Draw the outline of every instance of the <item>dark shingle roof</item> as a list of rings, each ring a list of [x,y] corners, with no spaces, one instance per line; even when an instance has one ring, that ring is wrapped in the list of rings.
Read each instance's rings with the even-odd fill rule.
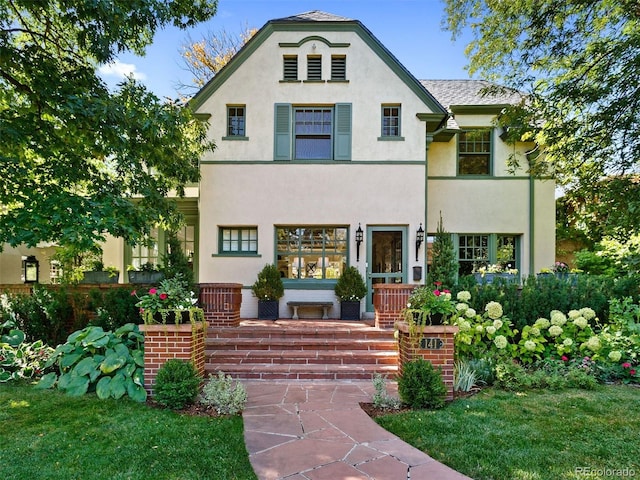
[[[273,20],[273,22],[290,22],[294,21],[307,22],[324,22],[347,21],[353,21],[355,20],[316,10],[306,12],[292,16],[279,19]]]
[[[488,90],[497,86],[489,81],[468,79],[470,80],[421,80],[422,85],[444,106],[449,109],[453,105],[477,106],[478,105],[502,105],[518,103],[523,97],[519,92],[509,89]]]

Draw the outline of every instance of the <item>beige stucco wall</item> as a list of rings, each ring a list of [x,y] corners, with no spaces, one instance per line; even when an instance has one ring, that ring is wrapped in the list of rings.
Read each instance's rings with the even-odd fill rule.
[[[204,103],[198,111],[212,114],[210,136],[217,144],[217,151],[204,157],[204,161],[251,160],[272,161],[274,148],[274,104],[281,103],[300,105],[333,105],[337,103],[352,103],[352,160],[367,160],[390,161],[412,159],[424,160],[425,124],[416,117],[416,113],[431,113],[429,109],[417,96],[354,32],[323,32],[322,36],[332,43],[350,43],[347,48],[331,48],[322,41],[308,41],[299,48],[279,47],[280,42],[298,42],[309,33],[291,32],[274,32],[233,74],[230,80],[221,85]],[[301,80],[306,79],[306,58],[307,54],[322,55],[324,80],[329,78],[331,55],[346,55],[347,82],[281,82],[283,74],[283,57],[287,54],[297,54],[299,60],[298,75]],[[381,131],[381,105],[390,103],[402,105],[401,131],[404,141],[378,141]],[[221,140],[226,134],[226,106],[230,105],[246,105],[246,131],[249,141],[237,141]]]

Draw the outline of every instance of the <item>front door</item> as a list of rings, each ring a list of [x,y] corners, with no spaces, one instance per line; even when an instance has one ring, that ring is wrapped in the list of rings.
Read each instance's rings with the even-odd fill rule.
[[[367,283],[368,291],[366,308],[368,312],[373,312],[373,285],[377,283],[407,283],[407,250],[406,246],[407,228],[395,226],[391,227],[376,226],[367,228]]]

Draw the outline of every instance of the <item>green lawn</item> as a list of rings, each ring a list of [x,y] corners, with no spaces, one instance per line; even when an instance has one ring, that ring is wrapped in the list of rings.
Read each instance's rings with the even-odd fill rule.
[[[625,386],[611,386],[592,391],[581,390],[510,392],[487,389],[470,398],[457,400],[442,410],[409,412],[377,418],[379,424],[436,459],[477,480],[540,480],[640,478],[640,388]]]
[[[0,479],[39,480],[47,479],[136,480],[169,479],[192,480],[256,479],[249,461],[243,438],[242,417],[218,418],[182,416],[170,411],[155,409],[126,399],[114,400],[100,400],[92,394],[77,398],[67,396],[56,391],[37,390],[31,387],[1,384],[0,389]]]

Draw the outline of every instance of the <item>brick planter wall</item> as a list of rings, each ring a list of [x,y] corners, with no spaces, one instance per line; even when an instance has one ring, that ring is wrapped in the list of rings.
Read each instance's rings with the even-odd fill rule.
[[[404,363],[420,358],[427,360],[435,367],[441,369],[444,383],[447,388],[447,400],[453,400],[454,396],[454,336],[458,330],[458,326],[443,325],[418,327],[418,331],[411,335],[408,324],[403,321],[397,324],[399,332],[399,374],[402,375],[402,367]],[[423,349],[420,344],[422,339],[436,339],[438,340],[425,344]]]
[[[153,396],[153,388],[158,370],[167,360],[175,358],[187,361],[192,361],[200,375],[204,376],[205,368],[205,341],[207,326],[206,322],[196,322],[195,324],[163,325],[164,324],[142,325],[138,326],[145,336],[144,355],[144,385],[149,396]]]
[[[401,284],[373,284],[374,294],[375,325],[379,328],[389,329],[393,329],[396,322],[401,320],[401,311],[405,308],[410,295],[416,287],[415,285]]]
[[[199,305],[204,309],[205,315],[205,319],[210,326],[217,327],[236,327],[240,325],[240,310],[242,299],[242,284],[226,283],[219,283],[215,284],[200,284]]]

